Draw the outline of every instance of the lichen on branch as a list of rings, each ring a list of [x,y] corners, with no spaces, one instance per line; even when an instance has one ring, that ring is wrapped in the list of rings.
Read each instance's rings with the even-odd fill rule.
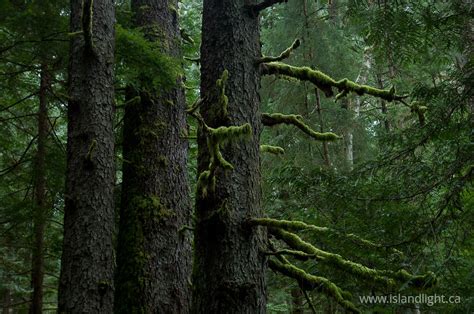
[[[317,132],[312,129],[305,123],[300,115],[293,115],[295,114],[286,115],[279,113],[268,114],[263,112],[261,120],[263,125],[272,127],[276,125],[281,124],[293,125],[297,127],[302,131],[313,138],[320,141],[334,141],[341,138],[335,134],[331,132],[327,132],[323,133]]]
[[[264,63],[260,65],[261,73],[265,75],[282,75],[298,79],[302,81],[308,81],[314,84],[318,88],[325,93],[326,97],[330,97],[334,96],[333,88],[338,90],[339,93],[337,97],[338,98],[345,96],[351,92],[355,93],[360,96],[365,95],[369,95],[383,99],[390,102],[396,100],[400,100],[406,97],[404,96],[396,95],[394,86],[387,90],[375,88],[367,85],[359,84],[345,78],[337,81],[323,72],[306,67],[297,67],[278,62],[272,62],[268,63]]]

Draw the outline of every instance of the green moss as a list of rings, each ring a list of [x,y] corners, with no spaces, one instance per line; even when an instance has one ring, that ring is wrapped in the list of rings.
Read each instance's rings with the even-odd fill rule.
[[[360,313],[353,303],[349,301],[346,297],[350,295],[326,278],[312,275],[290,263],[283,263],[269,258],[268,264],[270,268],[283,274],[284,275],[295,279],[304,290],[309,290],[318,289],[318,291],[322,292],[331,297],[340,305],[347,310],[353,313]]]
[[[225,93],[225,89],[227,81],[229,76],[229,72],[226,70],[224,70],[221,76],[216,82],[216,86],[218,90],[218,106],[219,110],[221,110],[223,118],[224,117],[226,117],[228,113],[228,98]]]
[[[281,124],[293,125],[297,127],[306,134],[316,140],[321,141],[332,141],[342,138],[331,132],[327,132],[323,133],[317,132],[312,129],[305,123],[300,115],[293,115],[295,114],[286,115],[279,113],[267,114],[269,113],[262,113],[262,123],[266,126],[272,126],[276,125]]]
[[[381,98],[390,102],[390,101],[402,99],[404,97],[396,95],[395,88],[393,87],[388,90],[379,89],[366,85],[358,84],[346,78],[337,81],[321,71],[315,70],[308,67],[297,67],[277,62],[261,64],[262,74],[271,75],[283,75],[293,77],[303,81],[308,81],[314,84],[318,88],[324,92],[327,97],[331,97],[334,96],[333,88],[338,89],[339,93],[336,97],[338,99],[345,96],[350,92],[353,92],[359,95],[363,95],[365,94]]]
[[[309,254],[313,254],[319,262],[331,267],[335,267],[341,270],[360,278],[372,281],[373,282],[381,284],[388,287],[392,287],[396,284],[393,279],[385,277],[381,273],[376,270],[354,262],[343,259],[339,254],[330,253],[319,249],[307,242],[303,241],[300,237],[293,233],[288,232],[278,228],[276,229],[269,229],[272,234],[283,241],[292,248],[295,249],[300,250]]]
[[[269,153],[277,155],[284,154],[284,152],[285,152],[283,148],[278,146],[264,145],[260,145],[260,152],[265,153]]]

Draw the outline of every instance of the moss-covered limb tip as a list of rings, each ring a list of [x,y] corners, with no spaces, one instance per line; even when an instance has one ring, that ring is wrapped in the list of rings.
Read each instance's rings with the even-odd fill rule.
[[[284,149],[282,147],[269,145],[260,145],[260,152],[264,153],[268,153],[276,155],[280,155],[285,153]]]
[[[295,115],[293,114],[287,115],[279,113],[275,113],[271,114],[267,113],[263,113],[261,119],[263,125],[268,126],[274,126],[280,124],[294,125],[306,134],[316,140],[321,141],[334,141],[341,138],[341,137],[332,132],[328,132],[320,133],[322,132],[317,132],[312,129],[305,123],[300,115]]]
[[[289,57],[293,51],[299,47],[301,43],[299,39],[296,39],[292,44],[292,45],[283,51],[279,56],[273,57],[269,56],[265,56],[261,58],[256,61],[256,64],[273,62],[280,61]]]

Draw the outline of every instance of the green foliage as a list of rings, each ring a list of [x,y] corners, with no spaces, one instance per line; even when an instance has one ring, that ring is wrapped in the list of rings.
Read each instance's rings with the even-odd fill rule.
[[[177,82],[178,76],[182,74],[179,62],[161,52],[162,48],[162,43],[148,40],[140,30],[136,29],[127,29],[118,24],[116,25],[116,52],[117,72],[123,79],[123,83],[128,86],[132,86],[136,89],[162,92],[174,86]]]

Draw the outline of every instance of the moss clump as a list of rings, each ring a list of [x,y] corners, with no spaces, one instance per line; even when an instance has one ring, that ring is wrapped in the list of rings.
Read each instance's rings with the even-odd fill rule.
[[[220,165],[223,169],[232,170],[233,168],[232,164],[224,158],[221,152],[221,146],[231,140],[240,139],[251,136],[252,132],[251,125],[247,123],[241,126],[231,126],[227,127],[211,128],[206,125],[204,129],[207,136],[207,144],[210,156],[210,162],[207,170],[203,171],[199,176],[197,186],[201,196],[206,197],[209,191],[213,192],[215,189],[216,178],[215,180],[215,172]]]
[[[173,211],[169,209],[163,204],[161,202],[159,198],[155,195],[150,195],[148,196],[136,196],[132,199],[131,206],[140,212],[140,216],[146,220],[150,219],[156,222],[160,221],[167,218],[172,217],[175,215]]]
[[[285,152],[283,148],[278,146],[264,145],[260,145],[260,152],[265,153],[270,153],[276,155],[284,154],[284,152]]]
[[[286,115],[279,113],[267,114],[269,113],[263,113],[261,118],[263,125],[268,126],[272,126],[276,125],[281,124],[293,125],[297,127],[306,134],[319,141],[332,141],[342,138],[331,132],[320,133],[313,130],[308,125],[304,123],[303,118],[299,115],[289,114],[291,115]]]

